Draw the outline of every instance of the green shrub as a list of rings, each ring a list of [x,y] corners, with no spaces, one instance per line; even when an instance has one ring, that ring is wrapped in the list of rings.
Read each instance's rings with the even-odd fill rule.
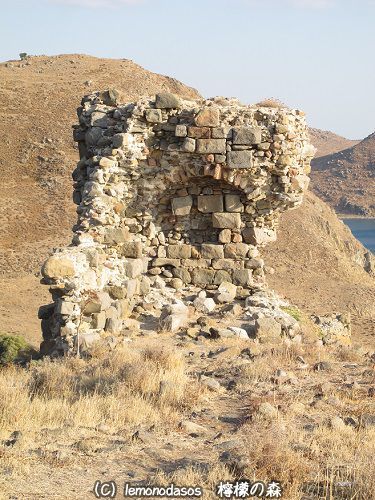
[[[300,310],[296,307],[282,307],[282,310],[288,314],[292,317],[297,321],[300,322],[302,319],[302,314]]]
[[[26,358],[29,358],[32,350],[30,346],[22,337],[4,334],[0,334],[0,365],[5,365],[21,361]]]
[[[23,52],[19,54],[20,59],[22,60],[26,60],[28,56],[27,53]]]

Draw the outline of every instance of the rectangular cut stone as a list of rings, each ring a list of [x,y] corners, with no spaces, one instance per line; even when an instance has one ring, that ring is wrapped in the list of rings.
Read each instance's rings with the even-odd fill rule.
[[[223,126],[221,127],[213,128],[212,131],[212,138],[228,138],[228,139],[232,137],[232,129],[228,126]]]
[[[198,112],[197,117],[196,115],[195,121],[196,125],[200,126],[204,126],[215,127],[219,126],[220,120],[220,113],[218,107],[208,106]]]
[[[187,135],[187,127],[184,125],[177,125],[175,131],[175,136],[178,137],[186,137]]]
[[[196,140],[188,137],[186,137],[183,142],[181,146],[181,150],[184,152],[195,152],[196,144]]]
[[[176,259],[189,259],[191,256],[191,246],[187,244],[179,244],[175,245],[171,245],[167,246],[167,255],[169,258]]]
[[[258,246],[263,246],[271,242],[276,241],[276,231],[269,228],[254,227],[250,228],[246,228],[242,231],[242,235],[245,242],[254,245]]]
[[[193,269],[191,273],[192,283],[196,285],[208,285],[213,283],[214,281],[215,275],[215,271],[212,269],[207,269],[195,268],[197,269]]]
[[[225,258],[230,258],[234,259],[239,258],[245,258],[249,250],[249,246],[245,243],[229,243],[225,245],[224,250],[224,254]]]
[[[199,139],[203,138],[208,139],[210,138],[210,129],[207,127],[189,127],[188,130],[188,136],[195,139]]]
[[[213,269],[222,270],[232,271],[234,269],[243,269],[244,267],[244,261],[242,260],[227,259],[223,258],[225,259],[216,259],[212,260],[212,267]]]
[[[164,258],[154,258],[152,262],[152,267],[160,267],[169,266],[176,267],[180,267],[181,263],[180,259]]]
[[[221,259],[219,258],[224,258],[224,249],[222,245],[218,244],[209,244],[205,243],[207,244],[202,244],[201,249],[201,254],[203,258],[211,259],[216,258]]]
[[[202,195],[197,197],[198,203],[198,210],[201,212],[206,213],[219,212],[223,212],[224,208],[223,203],[223,199],[222,195]]]
[[[244,145],[253,145],[261,143],[261,129],[259,128],[249,127],[244,126],[240,127],[233,127],[233,144]]]
[[[214,228],[227,229],[225,228],[231,229],[240,228],[241,224],[241,217],[239,213],[229,213],[224,212],[220,213],[212,213],[212,223]]]
[[[252,284],[252,271],[249,269],[242,269],[240,270],[234,270],[233,273],[233,283],[236,285],[246,286]]]
[[[241,203],[239,195],[228,194],[226,195],[225,196],[225,210],[228,212],[237,212],[239,213],[244,211],[244,207],[243,203]]]
[[[185,196],[183,197],[173,198],[171,202],[173,215],[182,216],[190,214],[191,209],[192,207],[192,203],[193,201],[191,196]]]
[[[251,168],[253,164],[253,160],[252,151],[245,150],[243,151],[229,151],[227,154],[227,164],[228,168],[235,169]]]
[[[193,269],[196,268],[207,268],[211,266],[211,260],[209,259],[186,259],[182,261],[182,265],[187,268]]]
[[[205,154],[214,153],[225,153],[226,151],[226,140],[224,139],[198,139],[197,142],[197,153]]]

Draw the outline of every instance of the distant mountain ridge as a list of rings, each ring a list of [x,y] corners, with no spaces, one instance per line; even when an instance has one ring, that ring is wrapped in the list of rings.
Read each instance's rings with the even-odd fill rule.
[[[358,143],[341,151],[317,157],[312,161],[312,188],[315,193],[334,208],[337,213],[350,215],[375,216],[375,133],[373,133]]]
[[[359,140],[351,140],[334,133],[330,131],[322,130],[309,127],[309,133],[311,141],[317,149],[316,158],[332,154],[343,150],[351,147],[359,143]]]

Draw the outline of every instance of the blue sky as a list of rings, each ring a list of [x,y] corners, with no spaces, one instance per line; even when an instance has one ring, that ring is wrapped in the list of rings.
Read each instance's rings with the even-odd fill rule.
[[[375,66],[373,59],[375,44],[375,0],[34,0],[0,0],[0,57],[2,61],[15,58],[24,51],[30,54],[86,53],[94,56],[131,59],[150,70],[172,76],[196,88],[207,97],[218,95],[239,97],[244,103],[252,103],[266,97],[277,97],[288,105],[306,110],[310,126],[334,131],[350,138],[362,138],[375,130]]]

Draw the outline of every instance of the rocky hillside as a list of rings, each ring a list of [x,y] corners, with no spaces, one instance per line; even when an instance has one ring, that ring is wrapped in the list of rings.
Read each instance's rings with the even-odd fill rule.
[[[127,100],[136,100],[139,96],[164,90],[176,93],[188,98],[197,97],[198,93],[173,79],[147,71],[129,60],[100,59],[83,55],[63,55],[54,57],[40,56],[31,58],[24,62],[8,62],[0,65],[0,97],[2,104],[0,112],[0,131],[2,138],[0,149],[0,168],[3,176],[0,191],[0,275],[16,275],[24,271],[35,271],[49,249],[69,241],[71,227],[75,217],[75,209],[71,199],[72,188],[71,175],[78,156],[72,137],[71,125],[77,122],[76,109],[83,95],[93,90],[116,86]]]
[[[346,138],[329,131],[322,130],[310,127],[309,130],[310,139],[313,144],[317,149],[316,153],[315,158],[317,158],[335,153],[351,147],[355,145],[361,141],[346,139]]]
[[[312,186],[315,193],[332,206],[338,213],[371,216],[375,216],[375,132],[357,144],[341,151],[316,158],[312,163]]]
[[[152,73],[127,60],[99,59],[81,55],[65,55],[53,57],[42,56],[31,58],[27,63],[11,62],[0,64],[1,95],[0,125],[2,140],[0,144],[0,166],[2,173],[0,194],[0,331],[19,332],[36,341],[40,339],[40,328],[37,313],[38,305],[46,303],[48,292],[39,283],[40,265],[51,249],[69,242],[76,215],[71,199],[72,187],[71,175],[78,156],[71,134],[71,125],[77,121],[76,108],[85,93],[114,86],[124,93],[125,98],[132,100],[141,95],[166,90],[191,98],[198,97],[198,92],[173,79]],[[302,208],[285,215],[281,222],[278,241],[266,251],[266,263],[275,269],[275,273],[267,277],[274,288],[308,311],[349,310],[353,312],[357,334],[369,332],[374,308],[374,281],[365,270],[365,249],[358,243],[330,209],[316,197],[309,195]],[[317,173],[314,178],[317,185]]]

